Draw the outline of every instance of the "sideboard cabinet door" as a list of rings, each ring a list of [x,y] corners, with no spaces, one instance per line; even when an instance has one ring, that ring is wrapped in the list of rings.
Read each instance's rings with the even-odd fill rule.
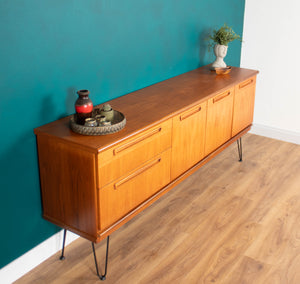
[[[208,155],[231,138],[232,128],[233,101],[234,92],[234,88],[233,88],[221,93],[208,100],[207,113],[206,137],[205,150],[205,155]]]
[[[205,102],[182,113],[173,118],[172,146],[171,178],[173,180],[181,174],[186,171],[203,158],[204,156],[205,131],[206,125],[206,116],[207,100]]]
[[[232,136],[234,136],[252,123],[253,119],[255,93],[256,77],[253,77],[239,84],[235,87],[234,106]]]

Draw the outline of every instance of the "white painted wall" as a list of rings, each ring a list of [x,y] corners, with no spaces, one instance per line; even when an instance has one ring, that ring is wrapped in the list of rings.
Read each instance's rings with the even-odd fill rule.
[[[265,0],[246,0],[245,10],[243,39],[241,61],[241,67],[259,70],[257,82],[253,132],[258,134],[280,139],[300,144],[300,18],[299,14],[300,8],[300,0],[295,0],[281,1],[277,0],[273,1]]]

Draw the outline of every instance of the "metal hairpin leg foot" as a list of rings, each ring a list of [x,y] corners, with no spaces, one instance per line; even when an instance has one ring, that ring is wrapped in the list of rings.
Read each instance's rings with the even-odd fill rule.
[[[92,241],[92,246],[94,257],[96,269],[97,274],[100,280],[105,280],[106,278],[107,271],[108,259],[109,242],[109,236],[107,236],[107,241],[106,252],[105,269],[105,271],[103,275],[100,275],[99,272],[97,260],[96,255],[94,244]]]
[[[67,230],[65,228],[64,230],[63,241],[62,252],[60,258],[60,260],[64,260],[65,259],[64,252],[65,246],[66,234]]]
[[[242,138],[239,138],[237,141],[238,148],[239,160],[241,163],[242,161],[242,157],[243,159],[242,154]]]

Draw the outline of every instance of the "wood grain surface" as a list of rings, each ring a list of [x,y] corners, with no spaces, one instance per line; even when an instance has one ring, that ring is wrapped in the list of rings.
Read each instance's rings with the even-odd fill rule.
[[[220,92],[217,96],[208,100],[207,107],[207,116],[206,133],[205,152],[205,156],[212,152],[216,149],[221,145],[231,138],[232,134],[232,125],[233,109],[234,87],[223,92]]]
[[[69,125],[70,117],[64,118],[35,129],[35,133],[45,133],[48,135],[52,135],[65,141],[75,144],[93,152],[101,151],[108,147],[112,146],[116,143],[148,129],[153,124],[162,122],[162,118],[167,119],[205,101],[219,93],[224,91],[249,78],[257,75],[258,71],[247,69],[233,67],[230,76],[217,76],[210,71],[209,66],[205,66],[194,70],[169,79],[136,91],[108,102],[111,104],[112,108],[123,113],[127,121],[125,128],[118,132],[113,134],[101,136],[86,136],[74,133],[70,129]]]
[[[252,123],[253,119],[254,110],[255,94],[256,81],[256,77],[253,77],[235,86],[234,105],[233,119],[232,126],[232,135],[234,136],[242,130],[248,125]]]
[[[111,235],[108,272],[106,284],[116,283],[129,284],[143,283],[179,284],[183,283],[270,284],[300,284],[300,146],[246,133],[243,139],[244,161],[239,163],[236,143],[233,144],[155,203]],[[59,253],[50,258],[15,283],[100,283],[96,274],[90,241],[80,238],[65,248],[65,261],[59,261]],[[96,245],[99,265],[104,266],[105,241]]]
[[[204,154],[205,140],[206,128],[206,124],[207,102],[205,102],[187,111],[180,114],[173,118],[172,146],[171,174],[171,180],[173,180],[204,158]]]

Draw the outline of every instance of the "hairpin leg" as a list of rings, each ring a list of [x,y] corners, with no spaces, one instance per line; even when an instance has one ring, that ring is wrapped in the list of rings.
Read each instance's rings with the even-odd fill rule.
[[[64,230],[63,241],[62,252],[60,258],[60,260],[64,260],[65,259],[64,252],[65,246],[66,234],[67,230],[65,228]]]
[[[97,260],[96,255],[94,244],[92,241],[92,246],[94,257],[96,269],[97,274],[100,280],[105,280],[106,278],[108,262],[108,258],[109,242],[109,236],[107,236],[107,241],[106,252],[105,269],[105,271],[103,275],[100,275],[99,272]]]
[[[237,141],[238,151],[239,157],[239,161],[242,162],[242,138],[239,138]]]

